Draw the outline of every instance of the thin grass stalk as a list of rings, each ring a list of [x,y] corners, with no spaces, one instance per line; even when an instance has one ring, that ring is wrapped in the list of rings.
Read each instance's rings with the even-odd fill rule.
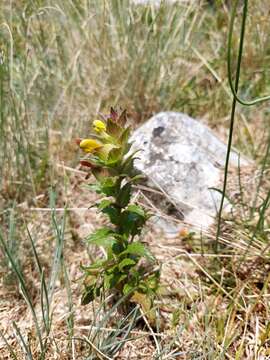
[[[238,102],[242,104],[242,105],[251,106],[270,99],[270,95],[268,96],[258,98],[249,102],[246,102],[239,98],[237,95],[239,85],[241,65],[243,50],[245,34],[246,25],[246,21],[248,13],[248,0],[244,0],[242,19],[240,35],[240,39],[238,51],[236,76],[235,83],[233,86],[231,64],[232,37],[235,18],[236,18],[236,13],[239,0],[236,0],[233,7],[230,24],[229,31],[228,41],[227,64],[228,76],[230,87],[232,91],[233,95],[233,99],[231,112],[230,123],[230,128],[227,149],[224,174],[223,188],[221,202],[218,215],[217,233],[216,234],[215,251],[218,252],[218,241],[220,233],[221,223],[221,219],[225,196],[227,184],[228,171],[229,165],[229,160],[232,143],[235,116],[236,104]],[[251,237],[254,239],[254,236]]]
[[[52,214],[52,222],[54,229],[57,242],[54,256],[53,261],[49,284],[49,288],[48,293],[49,303],[53,302],[52,301],[53,296],[55,288],[55,285],[62,259],[65,229],[66,221],[66,209],[65,207],[60,230],[59,228],[56,217],[55,206],[55,193],[52,191],[50,195],[51,208],[53,209]]]
[[[25,356],[26,354],[28,360],[34,360],[32,354],[31,348],[28,346],[23,337],[20,331],[20,330],[14,321],[12,323],[16,333],[19,338],[20,342],[21,342],[21,346],[25,353]]]
[[[228,140],[226,157],[224,173],[223,187],[221,201],[219,210],[215,245],[215,252],[218,253],[218,244],[221,227],[221,221],[222,213],[225,197],[227,185],[228,174],[230,155],[232,144],[233,135],[235,119],[235,115],[237,102],[237,99],[233,92],[233,98],[231,110],[229,136]],[[247,14],[248,6],[248,0],[245,0],[244,5],[242,20],[240,38],[238,51],[236,75],[234,87],[236,94],[238,90],[240,77],[241,66],[243,50],[244,41],[246,25]],[[231,25],[229,33],[228,50],[227,62],[228,68],[228,72],[230,72],[230,52],[231,46],[230,38],[231,38],[230,34],[232,30],[232,25]],[[234,5],[231,17],[231,24],[233,24],[234,20],[236,16],[236,11],[238,3],[238,0],[237,0]]]
[[[94,359],[91,355],[91,357],[87,357],[85,360],[99,359],[101,360],[105,359],[107,360],[111,360],[113,359],[109,357],[105,354],[100,351],[96,346],[96,345],[85,336],[83,337],[75,337],[72,339],[77,340],[78,340],[86,343],[92,351],[93,354],[94,352]]]
[[[237,93],[238,89],[238,86],[234,85],[233,82],[232,72],[231,59],[232,40],[234,24],[236,16],[236,12],[238,4],[239,4],[239,0],[236,0],[232,11],[231,20],[229,28],[228,45],[227,59],[228,77],[230,87],[233,94],[234,99],[241,104],[245,106],[251,106],[265,101],[270,100],[270,95],[259,97],[255,99],[248,101],[244,100],[239,97]],[[243,42],[244,38],[242,38],[242,36],[245,31],[245,27],[248,10],[248,0],[244,0],[244,5],[242,21],[241,34],[240,43],[241,45],[241,39]],[[242,60],[238,57],[238,61],[239,60],[241,61]],[[239,51],[240,49],[240,44],[239,46]]]
[[[68,303],[69,315],[66,322],[67,322],[70,346],[71,349],[72,347],[72,338],[74,335],[74,316],[73,309],[72,292],[70,284],[70,281],[67,268],[65,263],[63,259],[62,267],[63,267],[64,276],[64,280],[67,296]]]
[[[9,260],[12,266],[12,268],[16,275],[18,279],[22,294],[25,300],[31,311],[34,322],[40,346],[41,352],[43,352],[44,348],[42,337],[36,313],[31,298],[29,294],[22,274],[18,268],[5,242],[1,233],[0,231],[0,243],[3,249],[4,253],[4,254]]]
[[[104,327],[107,322],[110,318],[113,313],[118,307],[120,305],[123,303],[125,303],[126,299],[131,295],[128,293],[127,294],[121,297],[111,308],[102,319],[95,330],[96,330],[92,338],[91,336],[91,341],[94,341],[96,338],[100,333],[100,328]],[[96,314],[96,319],[97,317],[103,308],[103,306],[106,301],[106,298],[100,306]],[[88,339],[90,336],[91,332],[89,332],[89,334]]]
[[[10,354],[13,359],[14,360],[18,360],[18,359],[12,347],[9,343],[4,335],[1,330],[0,328],[0,336],[3,340],[6,346],[9,351]]]
[[[119,331],[113,333],[112,340],[116,339],[115,338],[123,333],[126,327],[127,327],[127,329],[125,333],[122,337],[121,340],[114,342],[116,343],[106,345],[103,347],[102,348],[103,351],[108,348],[115,354],[116,352],[120,350],[121,346],[128,341],[131,341],[128,338],[132,329],[135,325],[137,320],[138,320],[137,316],[139,308],[138,307],[134,307],[136,308],[130,312],[126,318],[127,320],[131,315],[133,311],[134,313],[131,320],[129,324],[127,324],[124,328],[118,327],[120,328]],[[115,347],[112,349],[110,348]]]
[[[35,245],[29,230],[27,226],[27,232],[31,242],[31,245],[34,256],[36,262],[40,277],[41,281],[41,303],[42,315],[44,324],[47,334],[48,335],[49,335],[50,329],[50,305],[48,297],[48,292],[44,276],[44,271],[41,266],[38,255],[36,251]],[[44,302],[44,297],[45,299],[45,305]]]

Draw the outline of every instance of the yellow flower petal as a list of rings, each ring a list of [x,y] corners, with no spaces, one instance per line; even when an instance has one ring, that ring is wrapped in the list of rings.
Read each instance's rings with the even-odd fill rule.
[[[94,130],[99,133],[102,132],[106,131],[106,124],[103,122],[99,120],[94,120],[93,123]]]
[[[91,153],[95,151],[97,149],[101,148],[103,145],[99,142],[94,139],[83,139],[80,143],[79,145],[82,150],[87,153]]]

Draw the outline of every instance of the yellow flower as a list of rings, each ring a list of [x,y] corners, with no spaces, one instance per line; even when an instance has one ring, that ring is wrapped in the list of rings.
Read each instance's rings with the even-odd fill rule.
[[[83,139],[80,143],[79,145],[82,150],[87,153],[92,153],[96,150],[102,147],[103,145],[99,142],[94,139]]]
[[[106,124],[103,122],[99,120],[94,120],[93,123],[94,130],[98,133],[101,133],[106,131]]]

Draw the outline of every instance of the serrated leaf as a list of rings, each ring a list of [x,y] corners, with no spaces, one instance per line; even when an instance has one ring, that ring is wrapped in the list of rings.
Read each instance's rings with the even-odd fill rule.
[[[134,162],[137,157],[134,155],[142,150],[137,150],[135,151],[128,155],[128,153],[124,158],[124,159],[122,163],[122,172],[131,176],[131,175],[134,171],[135,173]]]
[[[112,224],[117,225],[119,224],[120,218],[120,209],[116,208],[113,204],[111,205],[106,207],[101,211],[108,216]]]
[[[132,290],[133,292],[135,288],[133,284],[129,283],[126,283],[123,288],[123,294],[126,295],[130,293],[132,293]]]
[[[114,159],[113,154],[118,154],[121,149],[120,147],[111,143],[105,143],[101,148],[97,150],[98,155],[100,160],[102,160],[104,164],[104,166],[107,166],[111,161],[112,163]]]
[[[158,270],[157,273],[156,271],[153,275],[149,276],[146,280],[146,283],[149,289],[153,291],[157,290],[157,289],[159,285],[159,279],[160,275]]]
[[[122,149],[120,148],[115,148],[111,150],[110,151],[107,158],[106,164],[109,166],[115,165],[117,162],[121,160],[122,154]]]
[[[126,250],[121,253],[124,254],[130,254],[148,258],[149,260],[154,261],[155,259],[154,257],[146,247],[142,243],[137,241],[132,243],[127,246]]]
[[[101,192],[108,196],[114,196],[117,190],[118,186],[117,181],[117,177],[108,177],[104,179],[103,179],[100,185]]]
[[[130,200],[131,196],[131,191],[132,187],[130,183],[126,183],[121,189],[119,192],[117,199],[117,201],[116,199],[118,205],[123,208],[127,206]]]
[[[146,294],[148,290],[147,284],[143,281],[141,281],[139,285],[138,290],[139,291]]]
[[[145,212],[142,207],[139,206],[134,204],[132,204],[127,207],[127,211],[134,213],[135,213],[139,216],[141,217],[145,217],[146,216]]]
[[[106,228],[102,228],[100,229],[99,229],[90,235],[87,239],[88,242],[96,245],[106,247],[110,246],[110,248],[115,241],[116,241],[114,237],[114,232],[110,229]]]
[[[100,273],[103,268],[105,267],[106,263],[107,262],[103,260],[99,260],[94,263],[90,265],[86,266],[80,265],[80,269],[92,275],[94,275]]]
[[[129,234],[133,236],[140,234],[142,227],[145,223],[146,219],[144,211],[139,207],[135,205],[130,205],[121,215],[120,227],[120,231],[125,234]]]
[[[112,107],[110,109],[110,115],[107,117],[110,118],[114,121],[117,121],[118,116],[118,112]]]
[[[123,253],[127,254],[131,254],[141,256],[145,256],[146,254],[146,249],[145,247],[142,243],[138,242],[134,242],[130,244],[129,244],[126,249]]]
[[[136,264],[137,263],[133,260],[129,258],[125,258],[127,259],[123,259],[119,264],[118,267],[120,271],[124,271],[122,270],[127,266],[131,266]]]
[[[124,251],[124,246],[122,242],[115,242],[112,246],[112,250],[115,255],[118,255]]]
[[[101,202],[97,204],[97,207],[99,211],[101,211],[106,208],[112,204],[112,201],[108,199],[104,199],[100,201]]]
[[[127,278],[127,274],[121,274],[121,275],[118,280],[118,283],[122,282],[123,280]]]
[[[105,289],[111,289],[116,287],[117,285],[118,284],[126,278],[127,276],[126,274],[122,274],[119,272],[112,272],[114,273],[106,274],[104,277],[104,285]]]

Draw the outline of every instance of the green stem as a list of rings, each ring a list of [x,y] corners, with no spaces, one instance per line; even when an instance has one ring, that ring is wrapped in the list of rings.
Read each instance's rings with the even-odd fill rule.
[[[231,113],[230,118],[230,126],[225,165],[223,186],[222,195],[220,206],[218,214],[218,220],[216,238],[215,247],[215,251],[218,252],[218,241],[220,233],[221,227],[221,219],[224,203],[227,184],[228,172],[229,167],[230,153],[232,145],[233,132],[234,128],[236,107],[237,102],[237,98],[234,94],[238,92],[242,58],[244,41],[247,14],[248,6],[248,0],[245,0],[242,19],[240,39],[238,51],[237,63],[236,76],[233,95],[234,95],[232,103]],[[239,0],[236,0],[234,7],[233,7],[231,24],[229,33],[228,48],[228,59],[227,57],[228,73],[230,74],[231,70],[230,65],[230,56],[231,38],[231,34],[234,21],[236,15],[236,11]]]
[[[228,42],[228,52],[227,56],[228,74],[228,78],[230,87],[234,97],[236,101],[245,106],[251,106],[267,100],[270,100],[270,95],[265,96],[263,97],[259,97],[255,99],[248,101],[241,99],[237,94],[237,87],[233,85],[231,59],[232,40],[234,24],[236,16],[237,4],[238,6],[239,0],[236,0],[233,8],[232,13],[229,29]],[[245,32],[245,24],[247,15],[248,1],[249,0],[245,0],[244,5],[243,15],[242,22],[241,35],[242,37],[242,32]],[[240,41],[244,39],[242,38],[241,37]],[[243,28],[243,24],[244,22],[244,26]]]

